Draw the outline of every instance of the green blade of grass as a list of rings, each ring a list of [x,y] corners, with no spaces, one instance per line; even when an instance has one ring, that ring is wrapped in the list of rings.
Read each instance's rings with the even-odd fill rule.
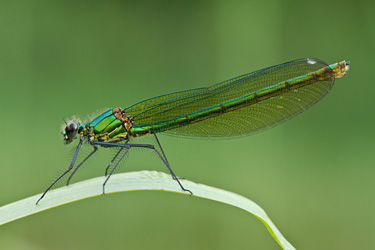
[[[88,198],[102,195],[102,185],[105,179],[104,177],[99,177],[80,182],[50,191],[40,202],[37,206],[35,204],[41,194],[36,195],[4,206],[0,208],[0,225],[13,221],[17,219],[49,209],[69,203]],[[199,197],[217,201],[231,205],[242,209],[252,214],[264,223],[271,235],[284,250],[291,250],[295,249],[282,235],[270,219],[262,208],[252,201],[240,195],[216,188],[196,183],[186,180],[181,180],[183,186],[193,192],[193,197]],[[190,195],[189,193],[183,192],[170,175],[154,171],[139,171],[113,175],[106,186],[106,194],[129,191],[150,190],[156,190],[174,192],[182,194]]]

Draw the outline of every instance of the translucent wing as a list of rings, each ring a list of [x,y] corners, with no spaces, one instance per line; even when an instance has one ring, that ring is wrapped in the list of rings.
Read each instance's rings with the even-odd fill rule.
[[[134,126],[139,126],[150,125],[162,121],[170,121],[172,127],[174,118],[204,109],[242,96],[271,86],[286,80],[312,72],[327,66],[324,62],[314,59],[301,59],[278,65],[246,74],[206,88],[193,89],[169,94],[145,100],[126,109],[128,115],[134,117]],[[188,137],[220,138],[225,137],[233,137],[251,134],[261,131],[274,126],[300,113],[317,102],[327,94],[334,84],[333,76],[331,80],[320,81],[310,85],[290,91],[266,100],[229,112],[215,116],[187,126],[181,126],[170,130],[160,131],[166,134]]]

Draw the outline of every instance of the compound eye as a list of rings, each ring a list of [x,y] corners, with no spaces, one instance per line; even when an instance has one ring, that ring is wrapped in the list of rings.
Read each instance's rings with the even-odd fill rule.
[[[70,122],[66,125],[65,130],[65,140],[69,140],[69,141],[75,138],[77,134],[78,130],[78,125],[74,122]]]

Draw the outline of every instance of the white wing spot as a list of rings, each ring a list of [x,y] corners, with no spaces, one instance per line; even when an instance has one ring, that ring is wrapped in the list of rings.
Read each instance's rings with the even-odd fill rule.
[[[307,63],[312,64],[314,64],[318,63],[314,60],[308,58],[307,61]]]

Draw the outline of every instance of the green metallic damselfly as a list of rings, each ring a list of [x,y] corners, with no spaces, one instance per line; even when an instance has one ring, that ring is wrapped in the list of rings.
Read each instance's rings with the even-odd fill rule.
[[[105,173],[107,177],[103,185],[103,194],[105,190],[105,185],[121,161],[132,147],[136,147],[152,149],[157,153],[183,191],[193,193],[184,188],[172,170],[156,134],[160,133],[185,137],[211,139],[237,137],[253,134],[275,126],[289,119],[302,112],[316,103],[328,93],[332,87],[335,79],[343,77],[349,69],[349,62],[344,61],[330,65],[320,60],[307,58],[292,61],[253,72],[204,88],[199,88],[167,94],[144,100],[125,109],[117,108],[108,110],[91,121],[82,123],[77,120],[67,121],[62,132],[66,144],[71,143],[79,135],[80,139],[69,168],[52,183],[38,200],[37,204],[54,185],[64,176],[70,173],[67,185],[71,178],[84,162],[96,152],[99,146],[120,148],[106,169]],[[93,146],[93,151],[74,168],[78,153],[84,141]],[[130,143],[132,139],[149,134],[154,135],[160,151],[152,144],[134,144]],[[108,170],[112,163],[117,160],[116,164],[107,176]]]

